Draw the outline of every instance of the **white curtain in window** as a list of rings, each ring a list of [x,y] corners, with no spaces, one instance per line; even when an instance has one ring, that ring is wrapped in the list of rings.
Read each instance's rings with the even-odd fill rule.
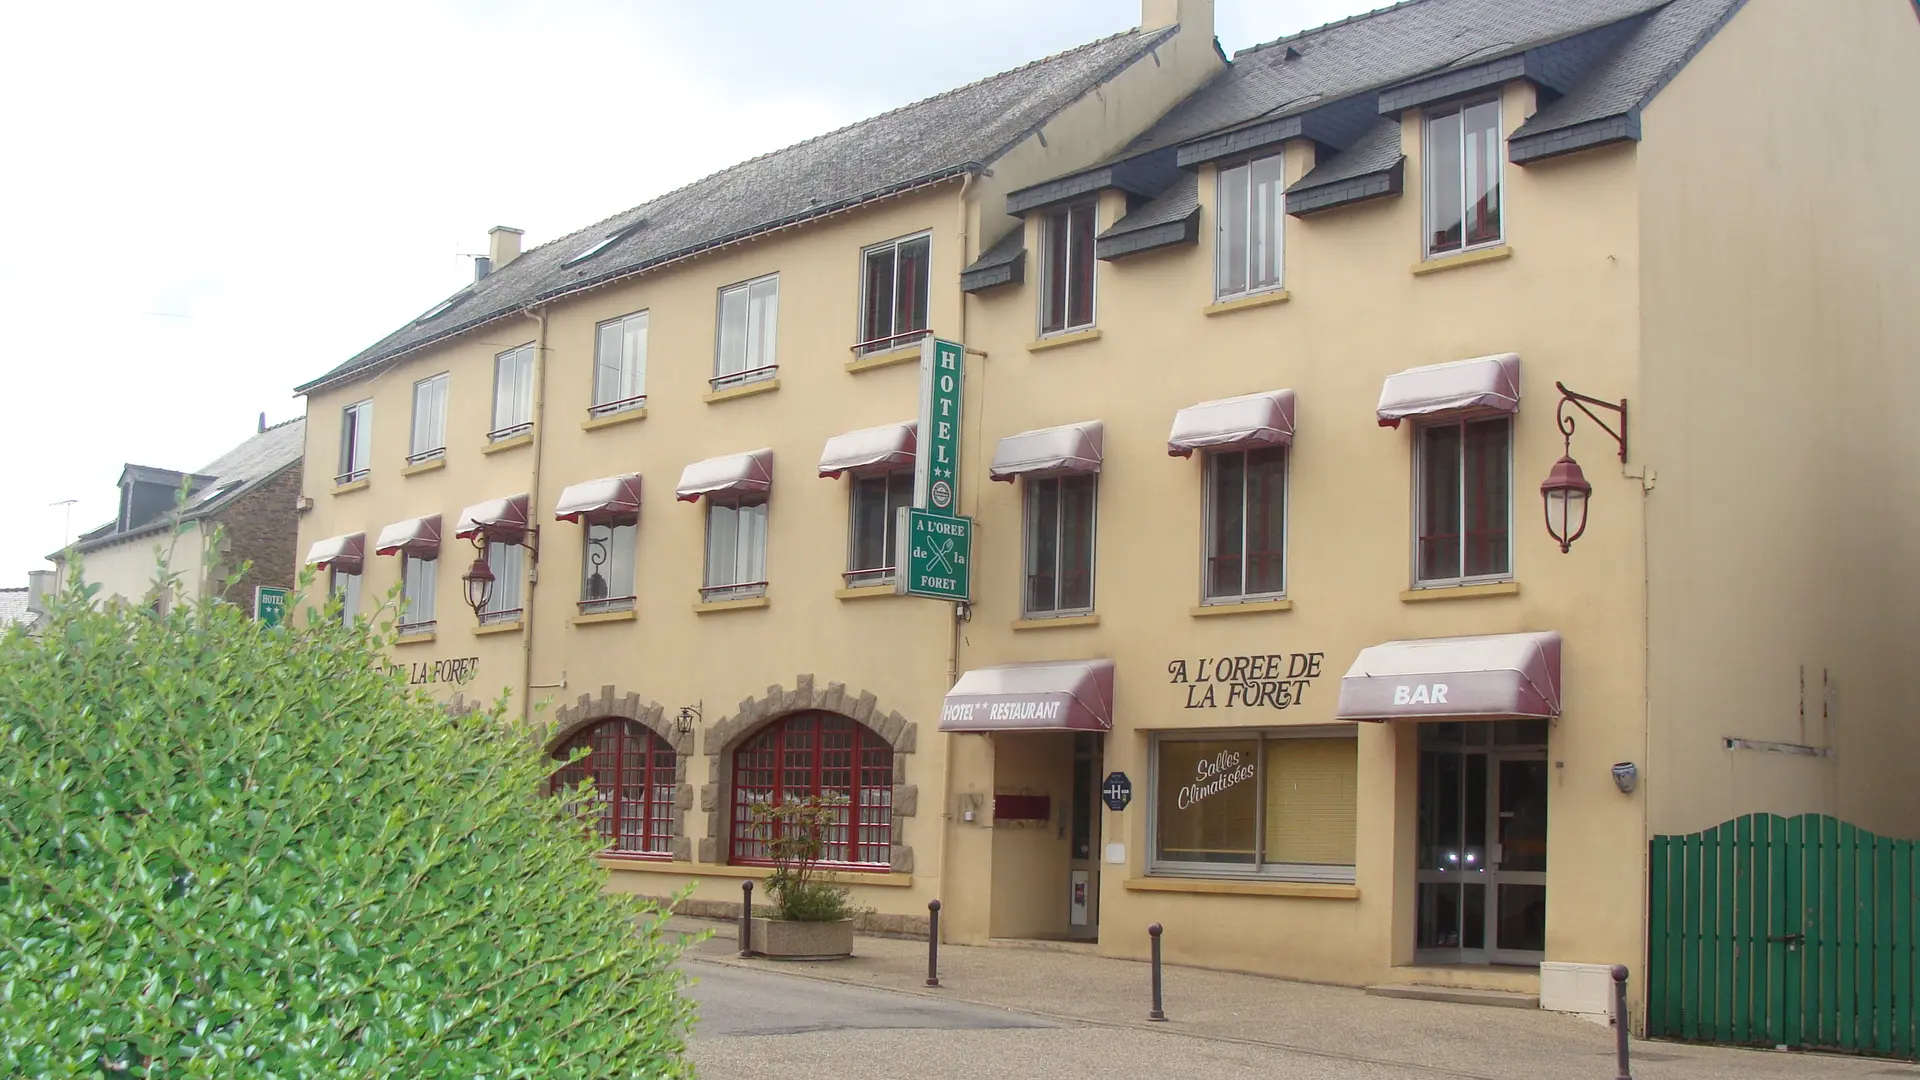
[[[443,450],[445,446],[444,430],[447,399],[448,375],[442,374],[415,384],[413,426],[410,454],[416,457],[438,450]]]
[[[628,400],[644,395],[648,323],[648,314],[643,312],[625,318],[611,321],[600,326],[596,348],[596,370],[593,404],[599,405]]]
[[[401,623],[404,627],[432,623],[434,618],[437,559],[425,559],[403,555],[403,595]]]
[[[495,576],[495,582],[487,604],[482,608],[482,617],[518,611],[521,607],[524,548],[517,544],[489,542],[487,552],[488,564]]]
[[[534,348],[525,346],[497,356],[493,429],[498,431],[529,423],[531,418]]]

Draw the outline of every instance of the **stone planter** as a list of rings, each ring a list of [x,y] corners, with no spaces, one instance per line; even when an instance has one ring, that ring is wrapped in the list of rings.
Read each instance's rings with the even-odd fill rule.
[[[852,955],[854,934],[852,919],[846,919],[830,922],[804,922],[756,917],[751,920],[751,947],[753,952],[774,959],[803,960],[819,960],[845,958]]]

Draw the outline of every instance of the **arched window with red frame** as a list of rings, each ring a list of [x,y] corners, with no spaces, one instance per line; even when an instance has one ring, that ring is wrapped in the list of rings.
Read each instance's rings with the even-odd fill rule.
[[[634,720],[611,718],[597,722],[573,734],[553,751],[555,759],[566,760],[585,748],[588,756],[562,766],[552,776],[552,790],[558,795],[592,778],[598,831],[610,854],[671,858],[677,759],[674,749],[656,733]]]
[[[836,826],[827,832],[823,862],[878,870],[890,866],[892,796],[894,777],[893,749],[878,733],[848,717],[830,712],[803,712],[787,716],[764,727],[734,751],[732,779],[731,861],[740,865],[770,864],[765,837],[756,831],[751,810],[756,803],[778,804],[809,796],[836,793],[848,799]]]

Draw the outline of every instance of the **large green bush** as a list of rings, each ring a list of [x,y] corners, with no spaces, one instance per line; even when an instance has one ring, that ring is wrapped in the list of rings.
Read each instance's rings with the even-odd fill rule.
[[[591,842],[542,791],[548,768],[501,706],[454,719],[384,669],[378,633],[300,612],[296,627],[263,628],[229,605],[179,605],[164,618],[139,609],[96,610],[71,586],[42,637],[0,636],[0,1076],[605,1078],[681,1076],[691,1005],[680,995],[663,914],[604,896]]]

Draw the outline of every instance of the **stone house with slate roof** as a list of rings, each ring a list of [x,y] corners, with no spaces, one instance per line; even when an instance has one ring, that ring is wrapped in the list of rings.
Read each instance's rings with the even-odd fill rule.
[[[396,669],[456,707],[509,689],[572,780],[596,777],[611,886],[724,914],[766,863],[747,816],[754,802],[831,789],[851,800],[830,856],[880,930],[916,931],[938,897],[947,939],[1074,938],[1135,958],[1158,920],[1174,961],[1410,991],[1463,985],[1583,1012],[1604,1010],[1605,964],[1630,966],[1637,1011],[1671,950],[1650,855],[1667,838],[1755,814],[1819,815],[1892,837],[1920,835],[1900,641],[1913,636],[1915,569],[1877,538],[1911,532],[1915,409],[1919,222],[1901,199],[1920,185],[1920,19],[1911,0],[1808,5],[1786,0],[1413,0],[1223,57],[1207,0],[1144,0],[1142,26],[755,159],[527,252],[502,228],[480,279],[311,383],[302,547],[355,616],[397,620]],[[914,502],[972,518],[969,604],[900,596],[892,522]],[[932,338],[963,345],[958,433],[916,419]]]
[[[256,586],[294,588],[299,499],[303,477],[300,465],[305,446],[305,417],[267,426],[263,413],[256,434],[192,474],[128,463],[119,478],[119,510],[114,520],[82,533],[68,549],[48,556],[58,566],[54,587],[65,587],[69,556],[78,556],[87,583],[100,586],[100,601],[118,600],[143,606],[171,604],[156,582],[162,559],[180,595],[199,600],[218,598],[252,609]],[[224,579],[245,565],[247,571],[229,587]]]

